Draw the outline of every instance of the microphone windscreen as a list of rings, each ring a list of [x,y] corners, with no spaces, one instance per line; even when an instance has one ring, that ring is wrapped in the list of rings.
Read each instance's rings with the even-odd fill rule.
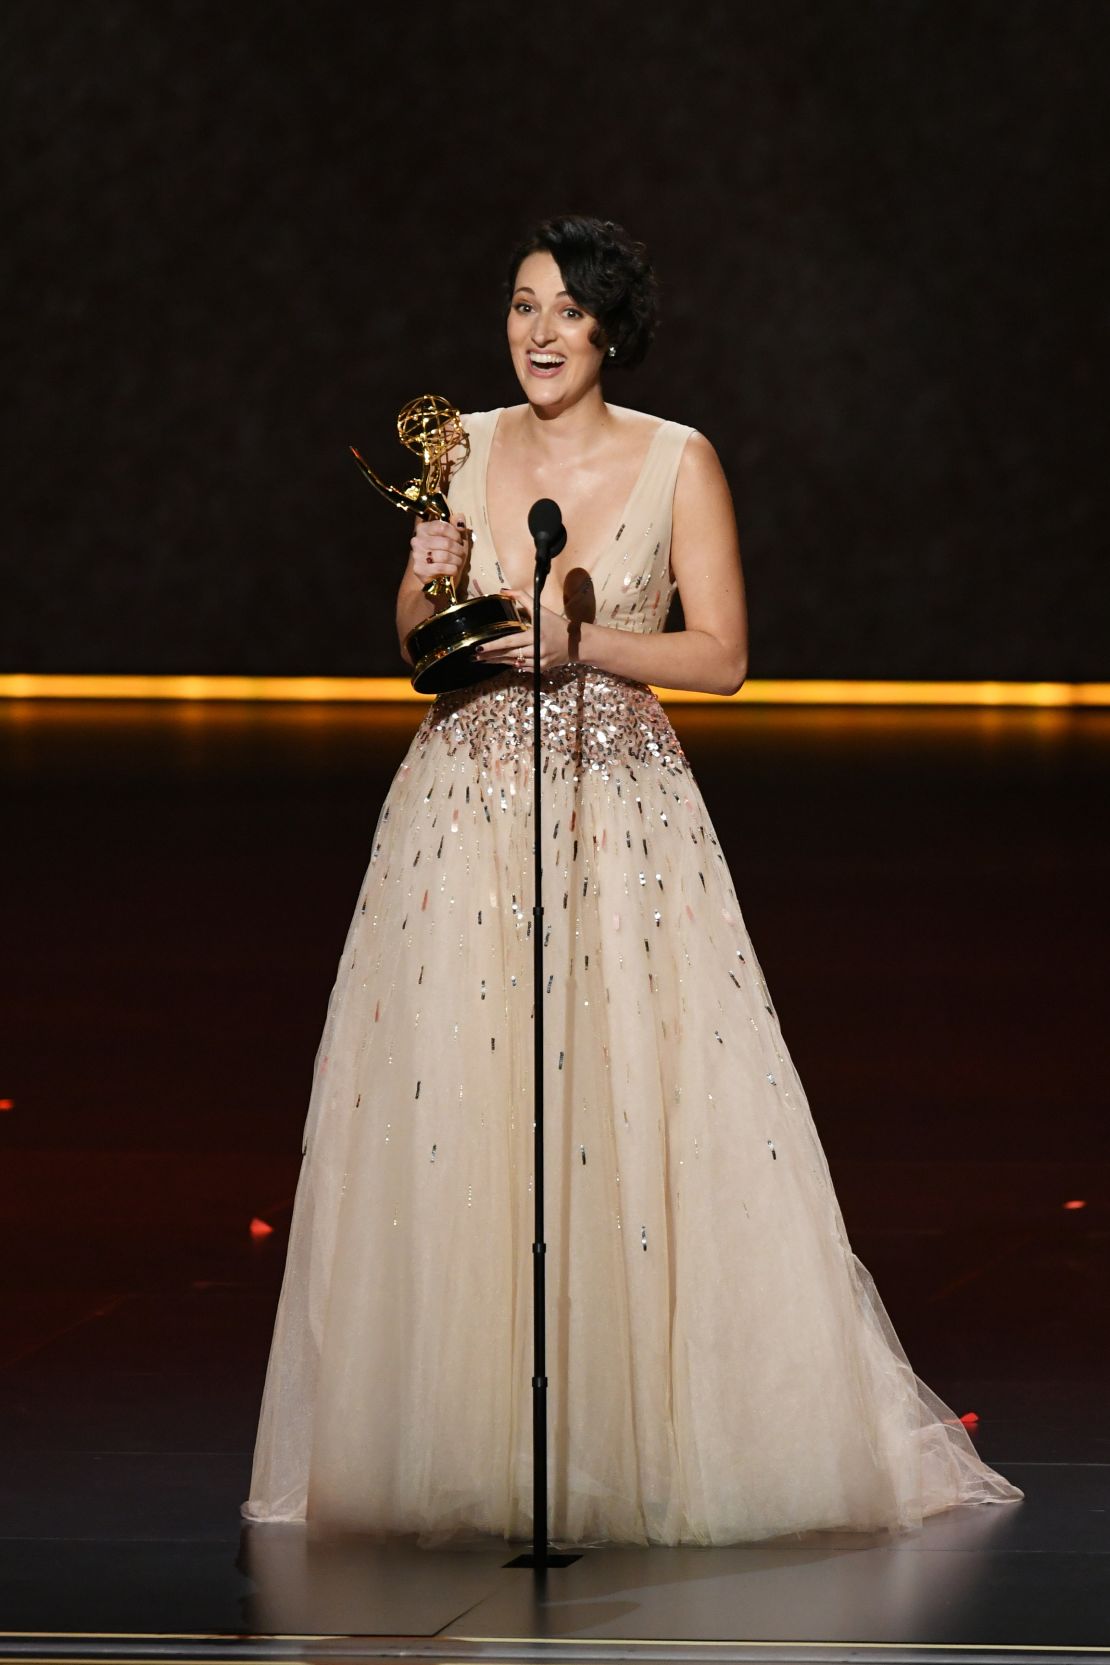
[[[534,541],[542,538],[550,544],[554,544],[562,530],[562,520],[560,508],[553,500],[545,498],[536,501],[528,513],[528,530]]]

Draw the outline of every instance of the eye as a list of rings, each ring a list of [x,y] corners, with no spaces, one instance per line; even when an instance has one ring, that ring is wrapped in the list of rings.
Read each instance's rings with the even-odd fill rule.
[[[570,308],[565,308],[564,311],[566,316],[576,319],[582,318],[585,315],[578,309],[572,307]]]
[[[514,304],[514,309],[518,312],[527,312],[533,310],[528,302],[520,301],[515,303]]]

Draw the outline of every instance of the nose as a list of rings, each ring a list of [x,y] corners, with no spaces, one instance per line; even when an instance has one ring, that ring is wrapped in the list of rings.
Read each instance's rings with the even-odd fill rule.
[[[542,347],[554,339],[556,331],[553,325],[544,314],[538,312],[534,314],[531,337],[536,346]]]

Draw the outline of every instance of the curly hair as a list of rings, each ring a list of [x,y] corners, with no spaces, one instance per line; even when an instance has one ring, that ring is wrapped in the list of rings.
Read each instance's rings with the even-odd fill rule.
[[[505,297],[506,313],[511,306],[519,267],[530,254],[546,250],[555,259],[569,295],[598,322],[589,339],[608,353],[606,366],[631,368],[642,362],[652,341],[658,320],[658,287],[643,244],[634,241],[623,228],[612,221],[581,215],[562,215],[542,222],[515,248],[509,261]]]

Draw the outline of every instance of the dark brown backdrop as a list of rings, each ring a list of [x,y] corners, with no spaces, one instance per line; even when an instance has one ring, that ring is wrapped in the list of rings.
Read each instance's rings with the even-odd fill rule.
[[[1,330],[7,384],[0,669],[363,673],[395,670],[391,599],[403,538],[344,455],[352,439],[388,467],[397,405],[427,387],[474,409],[515,399],[502,348],[499,291],[504,250],[534,216],[569,205],[618,217],[653,248],[665,290],[665,327],[645,371],[610,385],[613,398],[696,424],[718,444],[737,496],[753,610],[753,674],[1105,678],[1105,396],[1110,178],[1110,6],[1091,0],[722,0],[694,7],[480,5],[359,7],[266,0],[148,6],[139,0],[8,0],[0,17],[0,92],[10,139]]]

